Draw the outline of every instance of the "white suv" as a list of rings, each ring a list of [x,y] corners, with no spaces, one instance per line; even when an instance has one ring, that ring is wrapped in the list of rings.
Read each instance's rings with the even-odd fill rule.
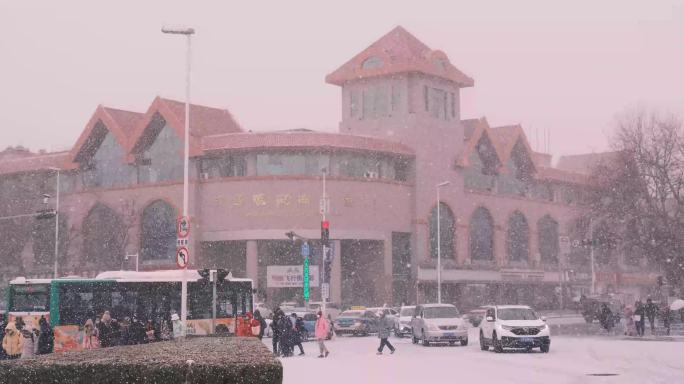
[[[413,343],[417,343],[422,340],[423,345],[427,346],[432,342],[447,342],[452,345],[458,341],[465,347],[468,343],[468,330],[456,307],[450,304],[425,304],[416,306],[414,315],[411,321],[412,337]]]
[[[480,325],[480,348],[485,351],[491,346],[495,352],[502,352],[504,348],[521,348],[529,350],[538,346],[542,352],[547,353],[550,349],[550,330],[543,317],[539,318],[530,307],[518,305],[504,305],[502,306],[487,306],[485,316]]]

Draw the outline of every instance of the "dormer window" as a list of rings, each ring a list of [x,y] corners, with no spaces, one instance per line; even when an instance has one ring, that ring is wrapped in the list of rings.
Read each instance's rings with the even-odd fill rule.
[[[377,56],[371,56],[362,62],[362,69],[374,69],[382,67],[384,63],[382,58],[381,58]]]

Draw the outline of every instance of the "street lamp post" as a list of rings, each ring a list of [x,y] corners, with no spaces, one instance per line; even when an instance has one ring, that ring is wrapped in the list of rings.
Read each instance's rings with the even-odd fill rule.
[[[176,34],[186,36],[187,40],[186,71],[186,90],[185,113],[184,136],[184,163],[183,186],[183,216],[188,217],[189,174],[189,141],[190,119],[190,91],[191,69],[191,37],[195,32],[193,28],[171,28],[163,27],[161,31],[166,34]],[[181,305],[181,312],[182,336],[186,336],[187,324],[187,263],[182,274]]]
[[[441,220],[440,213],[441,209],[440,196],[440,188],[449,185],[450,183],[449,181],[445,181],[440,183],[436,185],[437,201],[437,287],[438,303],[441,304],[441,253]]]
[[[48,169],[56,172],[56,190],[55,213],[55,235],[54,258],[54,278],[57,279],[58,277],[58,264],[59,242],[59,216],[60,194],[60,169],[52,167]]]

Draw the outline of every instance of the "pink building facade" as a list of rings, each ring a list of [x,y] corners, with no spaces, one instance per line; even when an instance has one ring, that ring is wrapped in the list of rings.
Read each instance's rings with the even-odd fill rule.
[[[312,265],[321,266],[319,201],[323,192],[323,169],[330,199],[330,236],[334,251],[331,280],[331,301],[349,305],[377,305],[436,300],[437,214],[439,187],[443,300],[467,308],[493,302],[528,303],[541,307],[557,307],[561,294],[568,300],[590,289],[588,249],[563,245],[588,236],[580,218],[589,185],[588,165],[577,167],[578,159],[562,158],[556,167],[551,167],[551,155],[533,152],[520,126],[490,127],[486,119],[462,120],[459,89],[473,86],[475,81],[457,69],[443,52],[431,49],[399,26],[326,77],[328,83],[340,87],[342,116],[338,134],[298,130],[256,133],[243,129],[227,110],[193,105],[191,110],[190,261],[192,268],[229,268],[235,276],[254,278],[259,296],[270,304],[301,299],[301,288],[277,288],[269,278],[269,266],[301,266],[299,248],[284,235],[289,230],[312,240]],[[175,268],[175,221],[182,207],[182,154],[183,104],[157,97],[143,113],[98,107],[70,152],[35,154],[15,149],[0,153],[1,216],[18,215],[41,208],[40,193],[54,194],[56,170],[60,168],[60,274],[92,275],[102,270],[135,268],[135,253],[141,269]],[[7,266],[0,272],[4,281],[16,275],[51,276],[54,244],[54,222],[36,224],[32,217],[0,222],[16,232],[0,256]],[[604,251],[599,258],[596,289],[605,292],[629,291],[641,296],[658,276],[641,260],[625,262],[618,251]],[[311,299],[319,300],[321,290],[314,286]]]

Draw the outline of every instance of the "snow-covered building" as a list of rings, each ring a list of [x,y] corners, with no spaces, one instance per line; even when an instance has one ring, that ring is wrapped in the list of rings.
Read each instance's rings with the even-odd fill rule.
[[[190,264],[192,268],[229,268],[234,276],[254,278],[259,294],[271,303],[300,298],[302,288],[277,288],[268,267],[301,265],[300,250],[285,235],[289,230],[312,240],[313,266],[321,265],[319,200],[322,195],[322,168],[327,170],[327,192],[330,197],[330,236],[334,249],[331,284],[331,301],[347,304],[375,305],[435,300],[438,247],[442,258],[443,300],[466,308],[489,303],[527,303],[540,307],[557,306],[559,281],[563,280],[567,299],[590,288],[589,250],[579,247],[563,248],[567,236],[571,244],[589,235],[580,218],[590,183],[591,156],[561,158],[554,168],[549,154],[532,151],[521,125],[491,127],[486,118],[462,120],[460,106],[460,89],[473,86],[475,81],[456,68],[445,53],[430,48],[399,26],[327,76],[326,81],[341,88],[342,119],[337,134],[304,130],[252,132],[242,128],[228,110],[197,105],[191,106],[190,155]],[[70,152],[34,154],[20,148],[0,152],[0,216],[19,215],[42,208],[42,193],[54,195],[56,170],[60,168],[60,274],[94,275],[103,270],[134,268],[137,260],[143,270],[175,268],[176,224],[182,205],[184,103],[157,97],[143,113],[98,106]],[[6,281],[17,275],[52,276],[55,221],[21,217],[0,222],[4,234],[0,251],[0,280]],[[657,272],[640,258],[625,260],[617,250],[601,250],[596,258],[598,291],[629,291],[644,295],[655,283]],[[437,245],[437,192],[439,189],[440,241]],[[311,298],[318,299],[321,290],[314,286]]]

